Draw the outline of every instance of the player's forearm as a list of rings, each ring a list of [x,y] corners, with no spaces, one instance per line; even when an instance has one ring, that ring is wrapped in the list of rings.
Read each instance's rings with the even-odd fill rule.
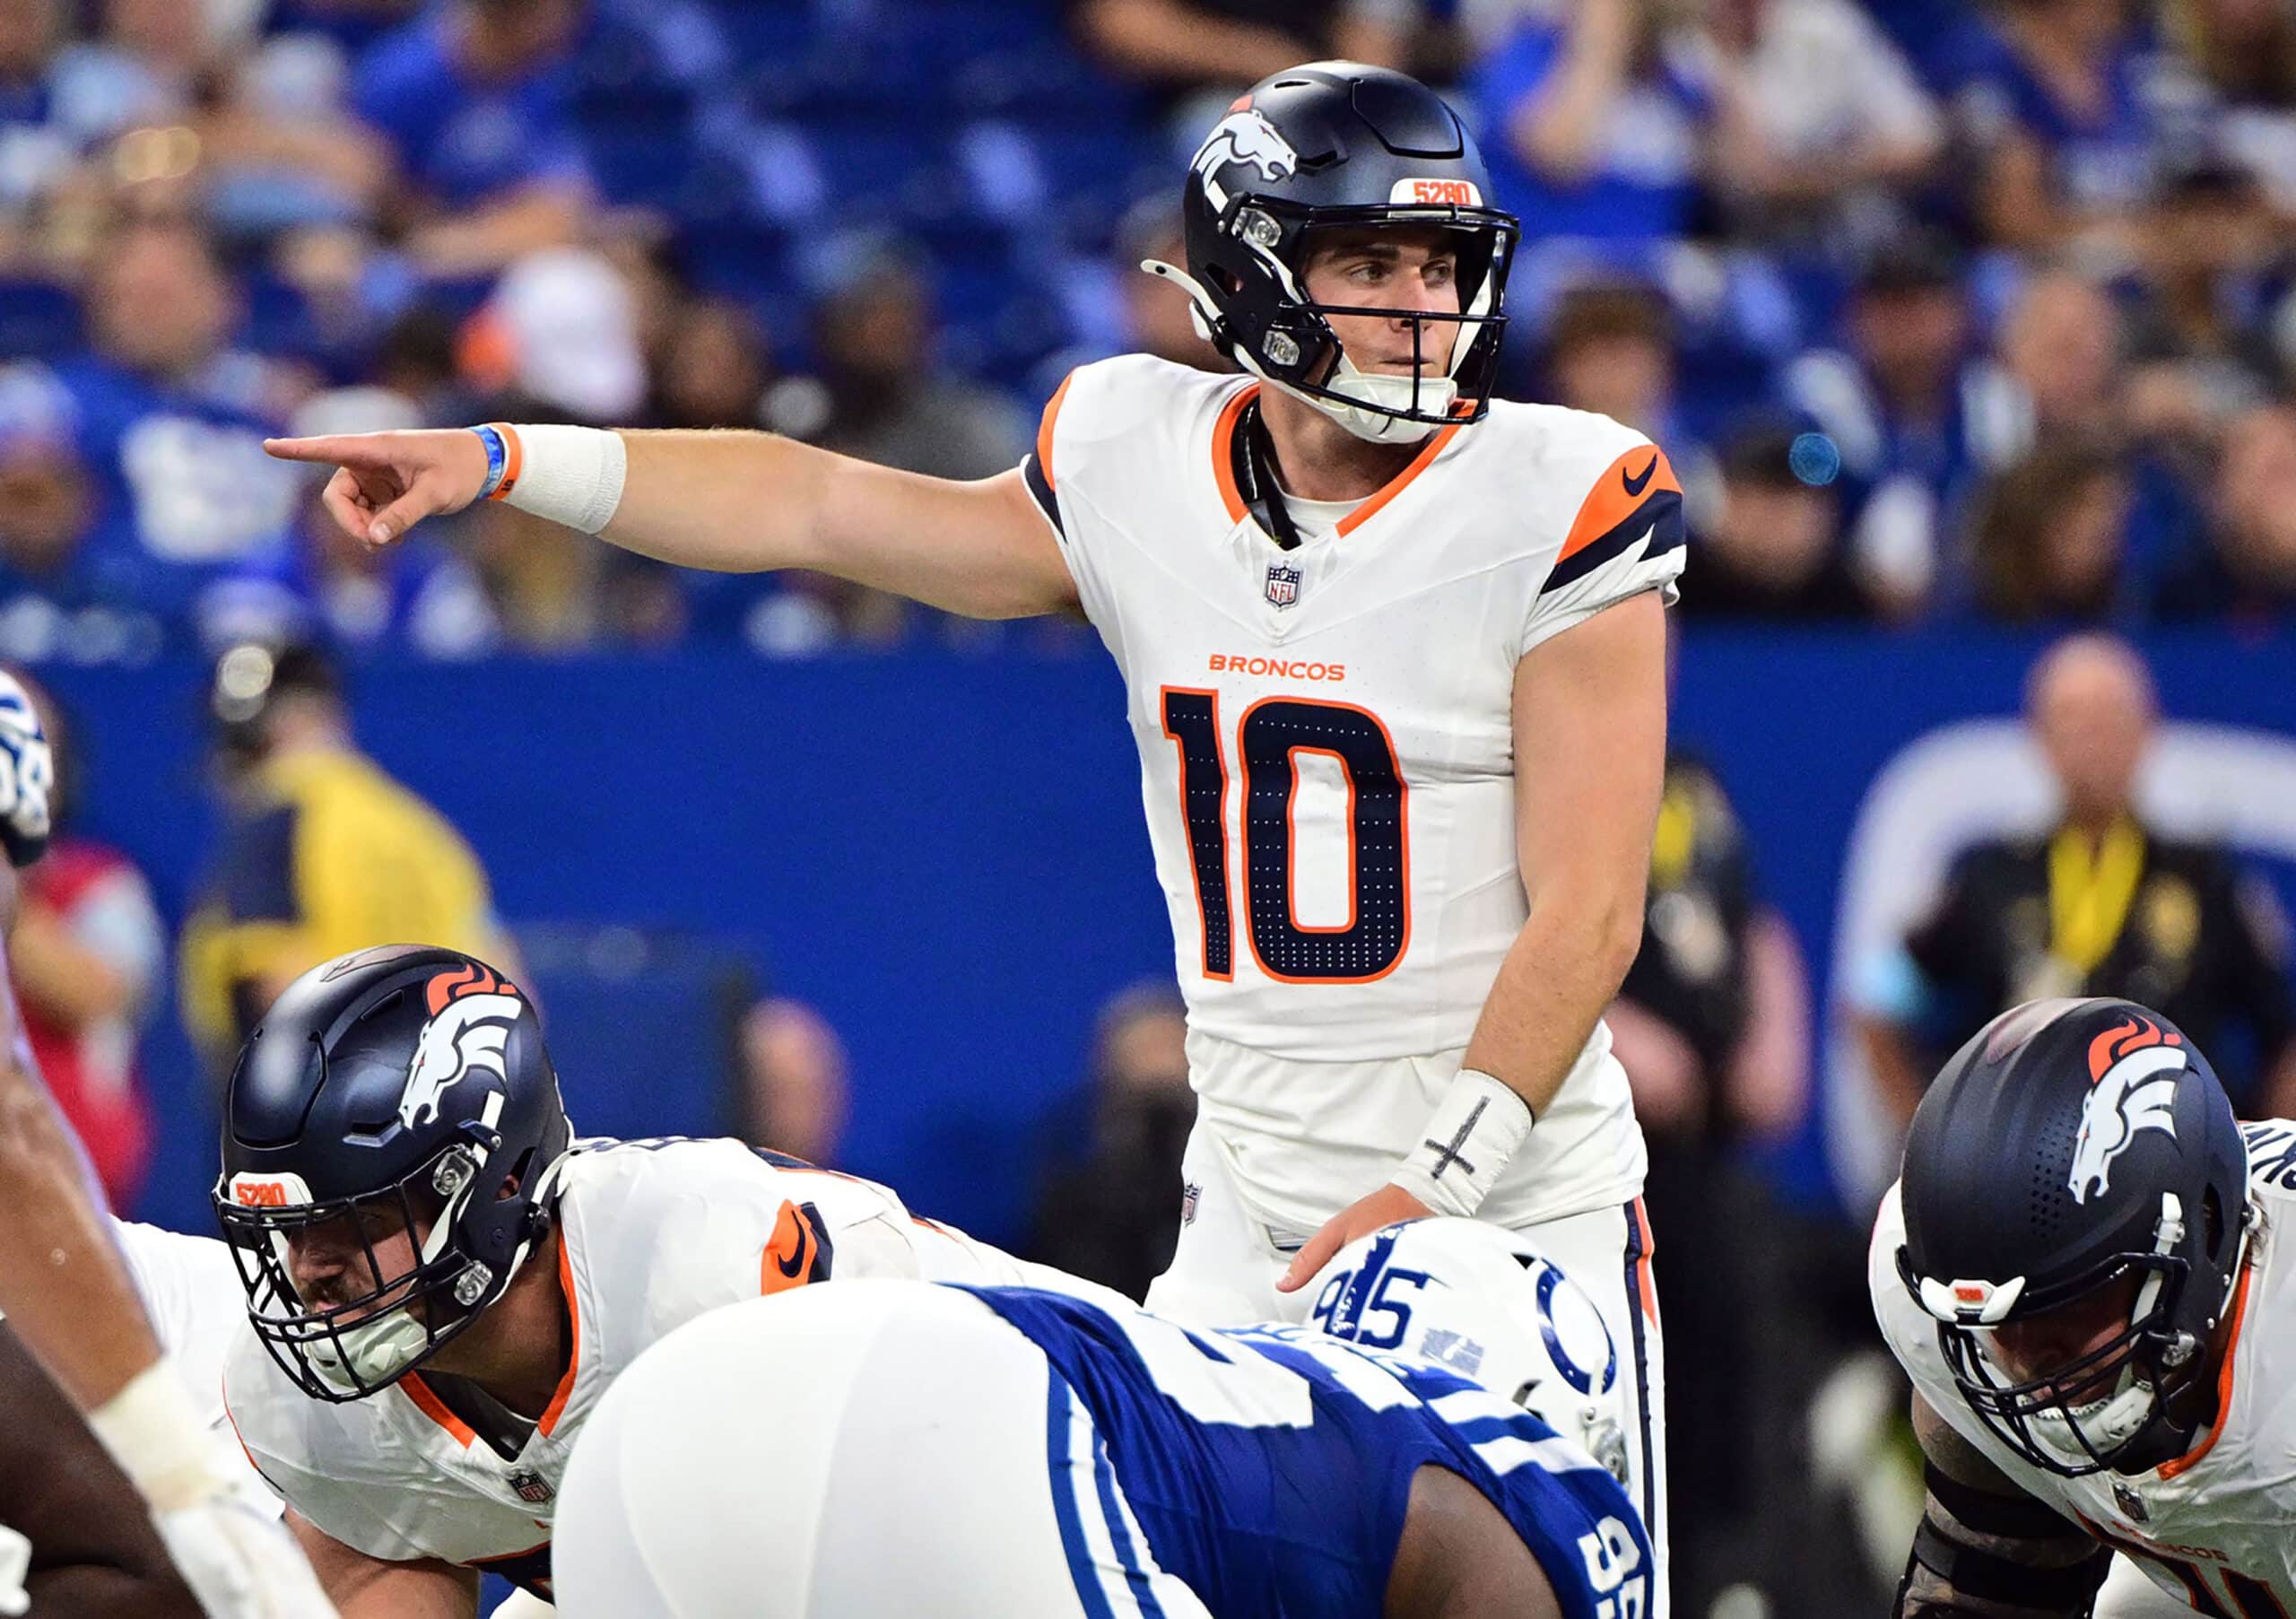
[[[1230,21],[1170,0],[1095,0],[1081,15],[1078,25],[1094,48],[1112,65],[1144,76],[1169,80],[1256,81],[1312,56],[1290,36],[1274,29]]]
[[[970,484],[901,472],[758,431],[625,432],[629,465],[621,500],[603,537],[629,550],[681,565],[721,571],[808,569],[966,616],[1000,619],[1055,612],[1073,602],[1074,589],[1042,518],[1025,507],[1017,473]]]
[[[1497,1077],[1519,1094],[1535,1116],[1544,1113],[1570,1071],[1604,1008],[1613,1001],[1640,944],[1643,909],[1640,887],[1622,884],[1583,892],[1555,892],[1535,905],[1508,953],[1487,997],[1463,1060],[1463,1066]]]
[[[82,1158],[42,1085],[24,1066],[0,1062],[0,1310],[83,1412],[100,1408],[160,1357],[160,1347],[86,1179]]]

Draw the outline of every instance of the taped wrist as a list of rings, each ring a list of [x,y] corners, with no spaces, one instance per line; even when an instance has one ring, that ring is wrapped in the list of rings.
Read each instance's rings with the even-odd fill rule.
[[[489,467],[482,495],[587,534],[597,535],[611,522],[622,499],[627,471],[627,446],[617,432],[563,424],[515,424],[497,422],[473,429],[487,449]]]
[[[1930,1615],[2021,1613],[2088,1616],[2110,1565],[2110,1550],[2039,1501],[1978,1489],[1944,1474],[1932,1464],[1924,1468],[1929,1497],[1899,1590],[1899,1619],[1930,1619]]]
[[[92,1432],[156,1514],[176,1510],[206,1498],[222,1487],[214,1437],[200,1420],[170,1362],[164,1357],[145,1369],[87,1419]]]
[[[1428,1124],[1421,1142],[1407,1157],[1392,1179],[1438,1214],[1472,1216],[1490,1193],[1533,1127],[1535,1117],[1518,1093],[1489,1074],[1462,1068]]]

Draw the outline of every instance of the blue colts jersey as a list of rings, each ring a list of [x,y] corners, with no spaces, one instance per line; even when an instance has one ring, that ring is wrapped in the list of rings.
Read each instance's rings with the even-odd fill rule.
[[[1568,1619],[1641,1619],[1648,1611],[1649,1543],[1627,1495],[1608,1473],[1527,1412],[1475,1385],[1426,1363],[1363,1349],[1309,1328],[1271,1327],[1205,1332],[1137,1312],[1117,1315],[1082,1300],[1022,1288],[966,1288],[1040,1348],[1096,1428],[1109,1472],[1157,1566],[1187,1582],[1218,1619],[1379,1619],[1415,1472],[1431,1464],[1461,1475],[1500,1508],[1544,1569]],[[1053,1441],[1057,1494],[1066,1426],[1056,1420]]]

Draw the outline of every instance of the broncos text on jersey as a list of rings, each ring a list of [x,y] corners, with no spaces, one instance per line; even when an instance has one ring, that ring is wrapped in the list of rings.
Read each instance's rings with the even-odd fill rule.
[[[1024,474],[1071,570],[1083,605],[1124,675],[1159,879],[1166,895],[1191,1026],[1190,1067],[1207,1119],[1231,1146],[1248,1136],[1272,1149],[1239,1162],[1239,1180],[1268,1213],[1309,1229],[1378,1179],[1364,1171],[1402,1155],[1452,1071],[1527,909],[1517,860],[1512,702],[1517,667],[1527,651],[1617,601],[1651,588],[1670,594],[1683,562],[1680,484],[1648,439],[1605,417],[1551,406],[1496,403],[1483,422],[1438,431],[1390,484],[1286,550],[1252,516],[1233,474],[1235,438],[1259,385],[1134,355],[1079,368],[1053,398]],[[1638,1190],[1643,1164],[1623,1079],[1600,1027],[1485,1214],[1510,1224],[1624,1201]],[[1446,1057],[1422,1084],[1392,1065]]]

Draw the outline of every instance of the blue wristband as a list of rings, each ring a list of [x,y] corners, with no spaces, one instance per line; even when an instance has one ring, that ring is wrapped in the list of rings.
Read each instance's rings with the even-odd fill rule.
[[[469,430],[480,436],[485,448],[488,458],[487,474],[478,499],[483,500],[491,497],[503,483],[508,465],[508,451],[501,434],[491,425],[479,425]]]

